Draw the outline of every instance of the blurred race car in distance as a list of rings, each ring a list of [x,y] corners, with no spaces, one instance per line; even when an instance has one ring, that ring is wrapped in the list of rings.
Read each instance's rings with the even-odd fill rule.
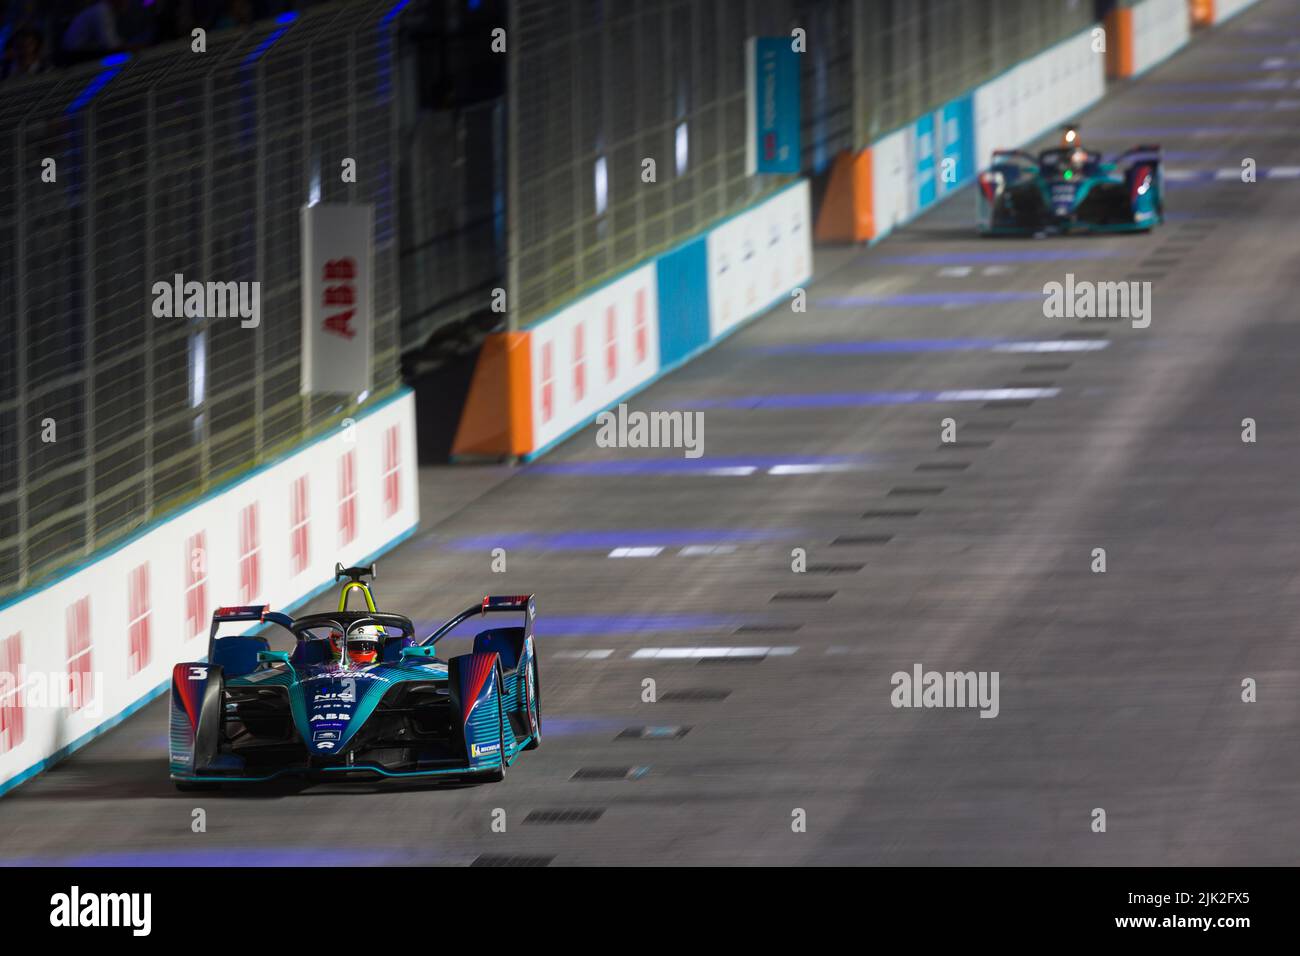
[[[1163,221],[1163,173],[1161,148],[1157,145],[1140,145],[1106,163],[1100,153],[1082,147],[1077,126],[1065,127],[1060,146],[1033,155],[1019,150],[995,150],[990,167],[978,174],[976,196],[978,230],[983,235],[1029,235],[1041,233],[1147,231]]]
[[[499,781],[520,751],[535,749],[541,741],[540,687],[533,631],[535,596],[489,596],[458,614],[422,641],[415,640],[413,623],[405,616],[377,610],[365,578],[374,568],[337,569],[336,578],[349,577],[340,595],[340,609],[293,618],[261,606],[221,607],[213,614],[207,661],[180,663],[173,668],[170,717],[170,776],[179,789],[209,789],[223,783],[265,781],[289,775],[320,779],[453,777]],[[486,628],[475,636],[472,652],[442,662],[433,653],[436,642],[468,618],[500,613],[523,614],[522,626]],[[249,622],[277,625],[294,637],[293,651],[273,651],[265,634],[219,634],[223,625]],[[368,607],[345,610],[348,593],[361,589]]]

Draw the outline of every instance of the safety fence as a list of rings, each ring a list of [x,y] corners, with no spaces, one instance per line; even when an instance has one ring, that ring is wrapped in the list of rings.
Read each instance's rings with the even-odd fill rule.
[[[0,89],[0,267],[0,495],[0,595],[23,590],[70,563],[88,557],[180,504],[275,456],[374,400],[374,395],[307,397],[299,395],[301,321],[299,212],[307,202],[371,203],[375,208],[373,393],[392,390],[399,377],[394,29],[402,2],[372,0],[325,5],[238,31],[212,32],[202,45],[180,42],[59,72],[6,82]],[[209,289],[205,307],[186,308],[161,287],[196,281]],[[220,302],[228,291],[230,308],[211,309],[214,285]],[[344,174],[348,162],[355,163],[355,183]]]

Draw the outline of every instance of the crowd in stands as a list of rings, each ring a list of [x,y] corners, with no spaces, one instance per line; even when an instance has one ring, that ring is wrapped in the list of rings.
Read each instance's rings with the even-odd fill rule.
[[[247,27],[256,21],[313,5],[322,0],[0,0],[0,81],[18,78],[101,58],[116,53],[136,53],[150,46],[192,36],[192,30],[199,27],[212,31]]]

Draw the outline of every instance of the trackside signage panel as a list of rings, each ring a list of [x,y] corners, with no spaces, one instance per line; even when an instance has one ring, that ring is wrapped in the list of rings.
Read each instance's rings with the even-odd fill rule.
[[[358,393],[369,390],[373,332],[372,263],[373,207],[367,204],[314,204],[301,209],[303,347],[301,385],[302,394]]]
[[[747,129],[746,170],[748,175],[777,173],[796,174],[801,171],[800,140],[800,54],[793,49],[791,37],[751,37],[746,44],[747,94]]]

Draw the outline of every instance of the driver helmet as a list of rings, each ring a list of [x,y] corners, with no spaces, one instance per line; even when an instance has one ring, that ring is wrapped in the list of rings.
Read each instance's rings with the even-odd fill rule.
[[[377,663],[383,634],[382,628],[376,625],[363,625],[352,632],[347,642],[348,659],[351,664],[358,665]],[[343,633],[332,629],[329,636],[332,655],[335,660],[340,660],[342,655]]]

